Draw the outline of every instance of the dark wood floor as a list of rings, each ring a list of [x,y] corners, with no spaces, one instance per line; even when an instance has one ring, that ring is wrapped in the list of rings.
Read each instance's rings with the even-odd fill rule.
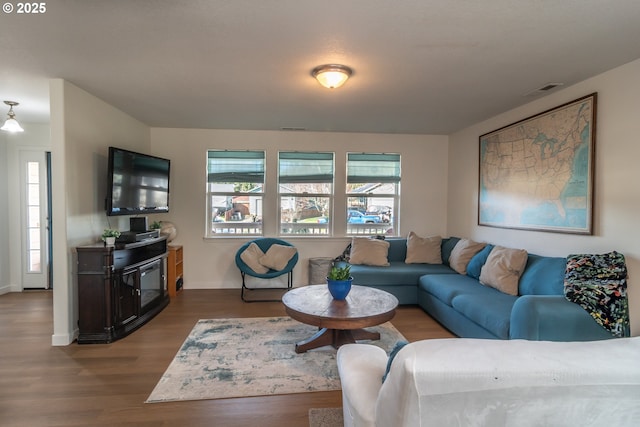
[[[316,407],[341,407],[341,391],[244,398],[148,404],[144,402],[166,369],[197,320],[211,318],[286,316],[282,303],[242,303],[238,290],[185,290],[170,302],[169,306],[146,325],[126,338],[111,344],[52,347],[52,293],[48,291],[32,291],[0,295],[0,426],[226,426],[295,427],[308,425],[308,409]],[[417,307],[400,307],[392,323],[409,341],[453,336]]]

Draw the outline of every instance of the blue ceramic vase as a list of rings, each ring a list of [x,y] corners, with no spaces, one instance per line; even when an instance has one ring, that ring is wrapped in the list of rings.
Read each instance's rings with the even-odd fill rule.
[[[334,299],[339,300],[344,300],[350,292],[353,278],[346,280],[332,280],[327,278],[327,285],[330,293]]]

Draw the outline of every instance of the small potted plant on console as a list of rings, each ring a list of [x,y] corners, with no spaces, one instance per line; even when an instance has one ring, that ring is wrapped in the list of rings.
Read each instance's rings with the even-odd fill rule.
[[[327,283],[329,291],[335,300],[344,300],[350,291],[353,279],[350,275],[350,265],[345,263],[340,265],[334,265],[329,272],[327,279]]]
[[[120,237],[121,233],[117,230],[111,229],[104,229],[104,230],[102,234],[102,239],[105,243],[105,245],[114,245],[115,243],[116,238]]]

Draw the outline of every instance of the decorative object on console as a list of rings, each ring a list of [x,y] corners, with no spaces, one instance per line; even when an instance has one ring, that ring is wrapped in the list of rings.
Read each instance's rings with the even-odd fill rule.
[[[8,117],[4,124],[0,129],[1,130],[11,132],[13,133],[18,132],[23,132],[24,130],[15,118],[15,114],[13,111],[13,107],[19,105],[19,102],[9,101],[4,100],[4,104],[11,106],[8,113]]]
[[[177,229],[173,223],[168,221],[160,221],[160,234],[163,235],[167,236],[167,241],[170,242],[172,241],[176,238],[177,234]]]
[[[121,235],[120,231],[112,229],[104,229],[104,230],[101,237],[102,237],[103,243],[104,241],[106,245],[113,245],[115,244],[115,240]]]
[[[327,283],[328,289],[333,298],[337,300],[345,300],[350,291],[353,279],[350,275],[350,270],[351,266],[348,264],[341,266],[333,266],[330,271],[327,277]]]

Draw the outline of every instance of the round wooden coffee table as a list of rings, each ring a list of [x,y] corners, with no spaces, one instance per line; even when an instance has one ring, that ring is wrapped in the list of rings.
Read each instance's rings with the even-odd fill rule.
[[[311,285],[293,289],[287,292],[282,298],[287,314],[294,319],[303,323],[319,327],[318,332],[309,338],[297,343],[295,349],[296,353],[302,353],[314,348],[331,345],[335,348],[348,343],[353,343],[357,340],[379,340],[380,333],[368,331],[362,328],[379,325],[393,318],[399,301],[388,292],[364,286],[353,285],[350,292],[345,300],[334,300],[326,285]]]

